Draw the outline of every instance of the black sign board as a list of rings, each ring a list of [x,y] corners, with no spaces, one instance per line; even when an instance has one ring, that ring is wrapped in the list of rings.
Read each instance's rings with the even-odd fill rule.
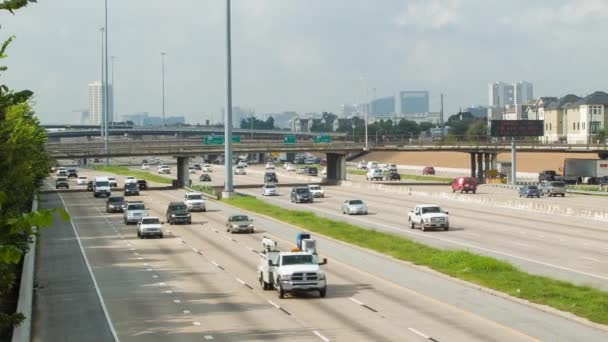
[[[544,136],[544,122],[541,120],[491,120],[491,137],[527,137]]]

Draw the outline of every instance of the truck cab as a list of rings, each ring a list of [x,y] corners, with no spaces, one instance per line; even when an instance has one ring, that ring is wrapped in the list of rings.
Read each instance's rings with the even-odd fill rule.
[[[136,223],[140,221],[142,217],[148,216],[148,210],[146,209],[143,201],[131,201],[126,203],[126,207],[123,212],[124,223],[128,225],[128,224],[132,223]]]
[[[105,195],[106,197],[110,197],[111,193],[110,180],[106,177],[97,177],[94,179],[93,186],[93,193],[95,198]]]
[[[417,225],[424,231],[434,228],[442,228],[446,231],[449,230],[449,221],[448,212],[442,210],[439,206],[431,204],[422,204],[415,206],[414,210],[409,212],[408,217],[410,228],[414,229]]]

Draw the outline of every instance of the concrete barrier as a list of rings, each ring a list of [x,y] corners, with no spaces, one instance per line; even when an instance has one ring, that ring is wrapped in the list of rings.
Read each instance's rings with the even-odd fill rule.
[[[25,254],[23,262],[17,309],[17,312],[22,313],[25,317],[24,321],[17,327],[13,331],[12,342],[17,342],[30,341],[32,318],[32,306],[33,290],[35,263],[36,243],[36,237],[34,234],[30,243],[29,244],[29,251]],[[38,211],[38,198],[35,196],[32,203],[32,211]]]

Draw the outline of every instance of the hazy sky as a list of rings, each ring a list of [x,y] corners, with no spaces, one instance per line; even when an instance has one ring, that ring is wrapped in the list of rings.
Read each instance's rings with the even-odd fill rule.
[[[376,87],[378,97],[393,94],[400,90],[431,90],[431,110],[439,110],[439,92],[445,92],[447,113],[457,111],[459,106],[487,103],[487,82],[495,80],[528,80],[535,84],[535,96],[577,94],[608,89],[605,82],[608,71],[606,36],[608,29],[608,0],[233,0],[233,59],[234,105],[254,107],[258,113],[294,110],[299,112],[338,111],[340,104],[362,102],[361,75],[365,75],[369,89]],[[224,102],[224,0],[109,0],[110,55],[115,55],[115,102],[118,115],[142,111],[161,113],[161,51],[166,51],[166,99],[168,115],[185,115],[189,122],[217,121]],[[29,88],[36,93],[36,110],[43,123],[78,122],[71,110],[88,107],[87,84],[100,78],[100,28],[103,23],[103,0],[40,0],[15,14],[1,13],[0,38],[13,34],[18,37],[8,51],[8,70],[2,81],[15,89]]]

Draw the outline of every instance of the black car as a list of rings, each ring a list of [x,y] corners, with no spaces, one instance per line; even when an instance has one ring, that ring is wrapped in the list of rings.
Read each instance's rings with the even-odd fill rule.
[[[121,196],[112,196],[107,198],[106,203],[106,212],[110,213],[123,212],[124,208],[125,208],[126,204],[125,198]]]
[[[318,176],[318,169],[315,167],[307,167],[306,170],[306,174],[308,174],[310,176]]]
[[[129,183],[124,185],[124,195],[126,196],[135,195],[139,195],[139,187],[137,183]]]
[[[390,172],[385,175],[385,180],[390,181],[397,180],[401,180],[401,177],[399,173],[397,172]]]
[[[65,178],[61,177],[56,180],[56,189],[63,188],[69,189],[69,183],[67,178]]]
[[[202,168],[200,164],[194,164],[193,167],[194,169],[199,171],[203,169]]]
[[[278,183],[278,178],[275,172],[266,172],[264,175],[264,183]]]
[[[199,177],[199,181],[202,182],[211,182],[211,177],[207,174],[203,174]]]
[[[294,203],[301,203],[305,202],[312,203],[313,201],[313,196],[311,192],[308,187],[293,187],[291,193],[291,202]]]
[[[140,179],[141,180],[137,180],[137,185],[140,190],[147,190],[149,188],[148,184],[146,180]]]
[[[191,215],[187,208],[186,204],[182,202],[171,202],[168,207],[166,213],[166,219],[169,224],[180,223],[184,223],[191,224]]]
[[[67,175],[68,179],[71,178],[78,178],[78,174],[76,170],[72,169],[70,170],[68,170]]]
[[[94,183],[93,181],[88,181],[87,186],[87,191],[93,191]]]

